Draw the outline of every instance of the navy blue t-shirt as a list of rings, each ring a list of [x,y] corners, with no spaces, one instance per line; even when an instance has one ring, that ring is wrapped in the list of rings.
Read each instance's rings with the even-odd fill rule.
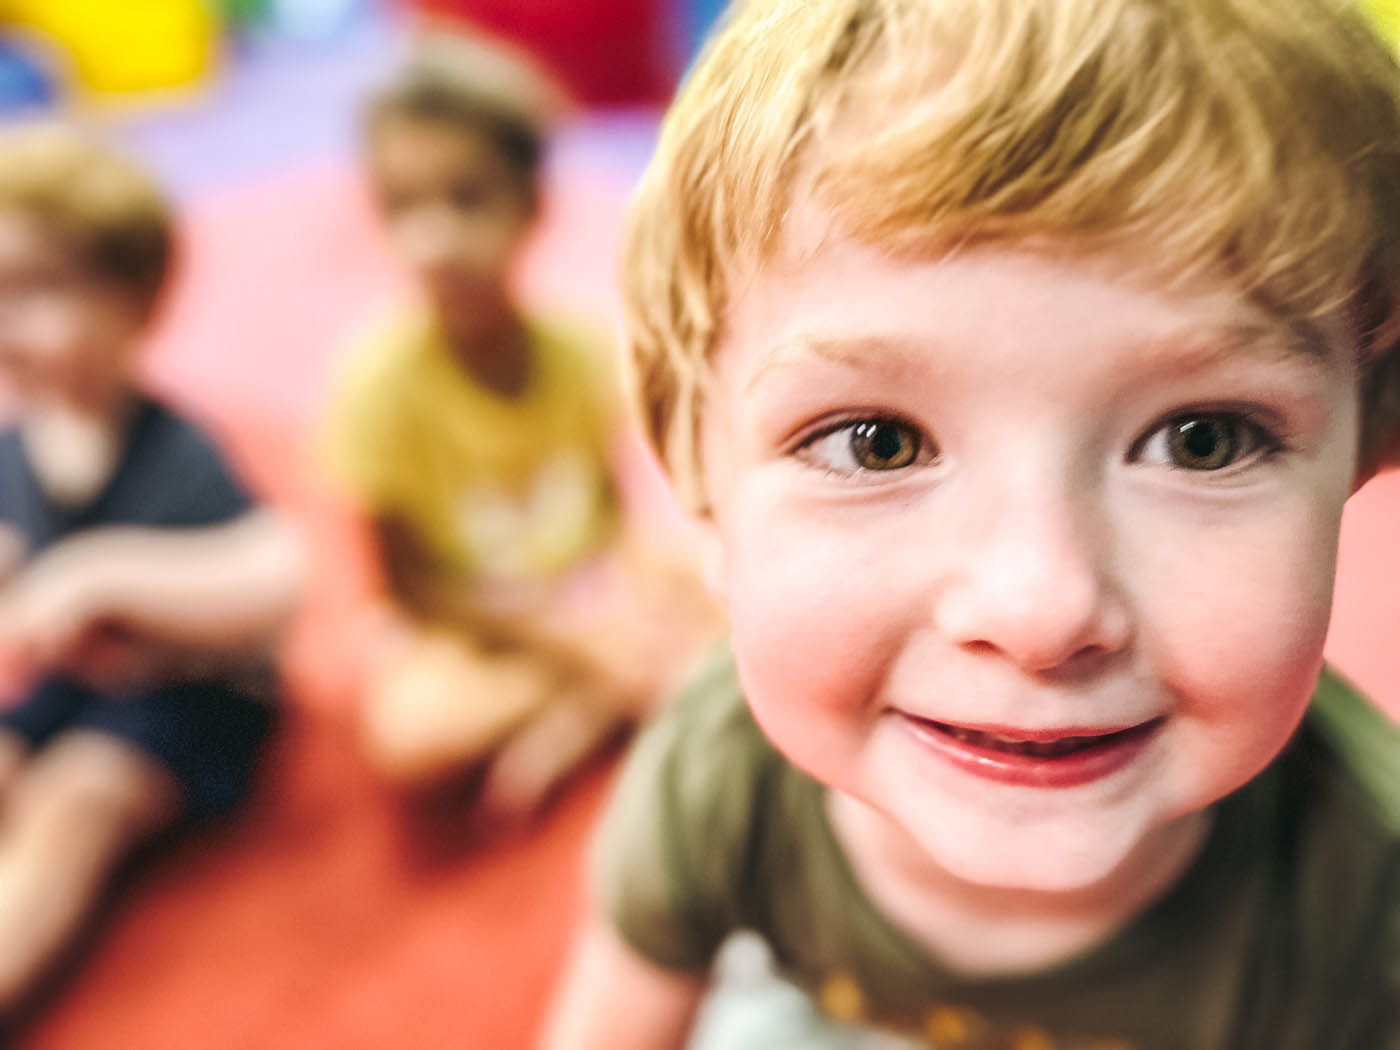
[[[251,509],[254,503],[229,470],[214,444],[197,428],[154,400],[143,398],[133,415],[115,471],[98,495],[85,506],[73,508],[57,505],[45,494],[27,458],[18,428],[10,428],[0,434],[0,520],[14,525],[24,535],[31,555],[80,530],[109,525],[131,525],[162,528],[194,528],[231,522]]]
[[[28,695],[0,709],[0,730],[18,734],[35,750],[66,730],[96,731],[120,738],[164,763],[182,786],[189,816],[208,817],[230,812],[246,794],[256,762],[276,718],[269,702],[276,688],[270,665],[259,661],[228,679],[176,682],[139,691],[108,695],[58,672],[39,680]],[[214,445],[200,430],[155,401],[143,399],[130,420],[114,473],[95,498],[81,508],[56,505],[42,490],[15,428],[0,433],[0,521],[16,527],[24,536],[30,557],[79,532],[107,526],[186,529],[223,525],[250,511],[254,502],[231,473]]]

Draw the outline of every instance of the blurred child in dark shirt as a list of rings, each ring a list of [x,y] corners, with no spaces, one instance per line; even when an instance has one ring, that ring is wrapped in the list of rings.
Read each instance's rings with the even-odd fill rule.
[[[172,254],[172,217],[147,174],[73,129],[43,124],[0,135],[0,377],[18,405],[17,419],[0,435],[0,687],[0,793],[0,1014],[14,1006],[64,944],[127,851],[180,821],[224,814],[240,801],[271,723],[269,647],[300,590],[300,547],[278,515],[255,506],[206,435],[138,387],[138,351],[166,282]]]

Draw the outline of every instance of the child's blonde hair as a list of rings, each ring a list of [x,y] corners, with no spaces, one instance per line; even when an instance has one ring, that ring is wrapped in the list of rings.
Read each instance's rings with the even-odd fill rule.
[[[1400,354],[1392,353],[1400,294],[1400,68],[1348,0],[747,0],[712,41],[668,113],[657,154],[635,201],[623,263],[633,383],[647,431],[687,497],[699,499],[695,443],[697,408],[707,357],[720,331],[730,282],[739,267],[761,262],[773,249],[799,179],[846,232],[893,251],[926,255],[941,245],[1039,237],[1070,238],[1089,247],[1136,240],[1170,281],[1223,267],[1245,293],[1290,322],[1309,322],[1342,308],[1352,311],[1367,353],[1365,449],[1375,461],[1400,428]]]
[[[158,184],[144,169],[78,128],[57,122],[18,125],[0,133],[0,210],[19,213],[43,224],[68,243],[80,263],[89,273],[131,294],[142,315],[152,312],[166,284],[174,250],[173,217]]]

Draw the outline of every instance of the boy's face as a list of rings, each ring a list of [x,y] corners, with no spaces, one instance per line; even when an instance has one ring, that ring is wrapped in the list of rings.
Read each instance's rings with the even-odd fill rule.
[[[0,211],[0,377],[23,401],[34,402],[56,399],[82,402],[103,398],[129,381],[132,352],[145,320],[132,296],[97,279],[81,266],[69,244],[44,224],[24,214]]]
[[[792,210],[785,249],[732,295],[701,436],[717,551],[714,579],[728,607],[740,673],[754,713],[774,743],[814,777],[878,810],[944,870],[982,885],[1048,890],[1084,888],[1102,879],[1166,824],[1201,810],[1249,779],[1275,757],[1301,719],[1319,670],[1328,621],[1340,517],[1356,471],[1357,376],[1340,332],[1309,338],[1278,323],[1218,283],[1201,283],[1174,293],[1150,289],[1134,259],[986,246],[928,262],[899,261],[826,228],[813,207]]]
[[[455,329],[493,323],[505,303],[505,282],[534,213],[531,196],[520,175],[486,134],[443,122],[389,116],[372,133],[369,158],[373,182],[394,245],[425,286],[436,308]]]

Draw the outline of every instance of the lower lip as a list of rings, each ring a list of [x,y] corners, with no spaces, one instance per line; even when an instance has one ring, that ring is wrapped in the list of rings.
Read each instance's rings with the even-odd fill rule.
[[[987,780],[1014,785],[1044,788],[1069,788],[1101,780],[1131,764],[1149,745],[1164,723],[1159,719],[1111,736],[1102,743],[1063,756],[1044,757],[1000,751],[961,740],[921,720],[895,712],[917,742],[958,769]]]

